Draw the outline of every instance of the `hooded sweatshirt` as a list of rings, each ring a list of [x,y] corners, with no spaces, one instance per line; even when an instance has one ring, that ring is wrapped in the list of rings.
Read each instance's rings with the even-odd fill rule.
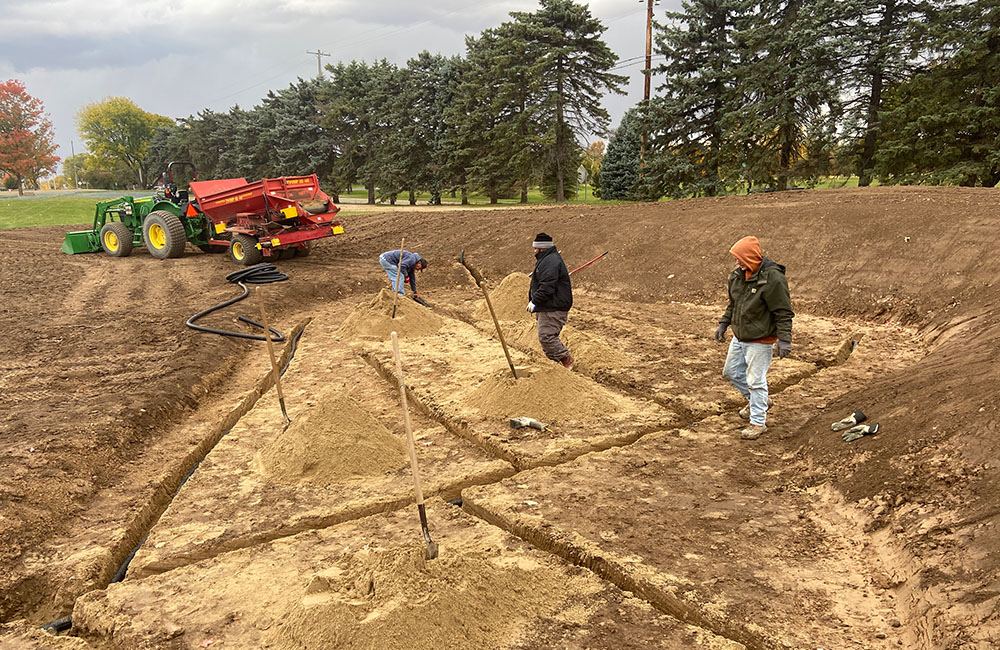
[[[749,279],[760,266],[763,260],[763,257],[758,239],[753,236],[747,236],[738,241],[729,251],[742,263],[745,268],[745,279]]]
[[[728,284],[729,304],[720,323],[731,324],[734,336],[741,342],[770,343],[780,340],[791,341],[793,314],[785,272],[785,267],[763,256],[757,237],[744,237],[732,247],[730,252],[747,268],[735,268],[730,276]]]

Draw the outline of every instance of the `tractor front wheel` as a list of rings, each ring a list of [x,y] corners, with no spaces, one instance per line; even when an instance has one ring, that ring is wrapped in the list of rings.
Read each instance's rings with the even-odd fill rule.
[[[261,250],[257,248],[257,240],[249,235],[243,234],[235,234],[231,240],[229,250],[231,259],[238,264],[245,266],[251,266],[261,262],[264,259]]]
[[[159,259],[173,258],[180,257],[185,249],[186,239],[184,227],[180,220],[177,216],[165,211],[159,210],[150,213],[143,222],[143,234],[146,247],[153,256]]]
[[[123,223],[119,222],[108,222],[102,228],[100,232],[100,242],[103,249],[107,254],[113,257],[126,257],[133,251],[133,235],[131,230]]]

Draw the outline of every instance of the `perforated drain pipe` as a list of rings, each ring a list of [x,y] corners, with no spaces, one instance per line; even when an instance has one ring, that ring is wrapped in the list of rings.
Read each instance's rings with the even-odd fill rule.
[[[184,485],[194,473],[206,457],[223,438],[231,432],[232,426],[220,435],[218,439],[193,466],[182,479],[161,512],[165,511]],[[148,533],[129,553],[116,571],[108,585],[124,581],[128,568],[138,551],[144,544],[148,538]],[[72,628],[72,616],[67,616],[52,621],[41,626],[40,629],[54,634]],[[303,333],[308,323],[306,323],[291,337],[289,355],[280,372],[281,377],[285,373],[294,357],[297,348],[297,344]],[[157,522],[159,517],[149,525],[150,530]]]

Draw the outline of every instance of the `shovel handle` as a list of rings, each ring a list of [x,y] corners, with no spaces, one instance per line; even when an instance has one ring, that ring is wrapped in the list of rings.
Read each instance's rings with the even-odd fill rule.
[[[396,332],[392,331],[391,336],[396,374],[400,395],[400,401],[403,414],[404,424],[407,440],[407,447],[414,484],[417,507],[423,507],[424,501],[415,450],[415,446],[409,413],[399,349],[398,336]]]
[[[392,289],[394,297],[393,302],[392,317],[390,318],[394,319],[396,312],[398,293],[397,287],[401,284],[399,275],[401,271],[402,258],[405,241],[405,237],[403,237],[401,241],[399,259],[397,265],[397,273],[395,281],[392,284]]]
[[[484,296],[504,352],[507,361],[511,370],[514,379],[517,379],[516,371],[510,355],[499,323],[497,318],[484,280],[479,284]]]

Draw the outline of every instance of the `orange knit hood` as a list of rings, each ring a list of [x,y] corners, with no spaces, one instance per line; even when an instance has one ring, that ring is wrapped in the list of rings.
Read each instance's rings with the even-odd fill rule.
[[[745,279],[749,279],[758,269],[762,263],[763,257],[758,239],[754,236],[747,236],[738,241],[730,250],[730,253],[734,255],[742,264],[745,268]]]

